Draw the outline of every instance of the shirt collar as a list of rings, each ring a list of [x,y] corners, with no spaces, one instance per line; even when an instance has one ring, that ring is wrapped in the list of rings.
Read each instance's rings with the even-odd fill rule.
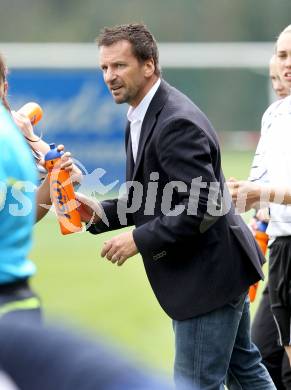
[[[127,117],[130,122],[134,121],[138,121],[142,122],[144,118],[151,101],[160,85],[161,81],[160,77],[144,97],[137,107],[134,107],[130,106],[128,111],[127,113]]]

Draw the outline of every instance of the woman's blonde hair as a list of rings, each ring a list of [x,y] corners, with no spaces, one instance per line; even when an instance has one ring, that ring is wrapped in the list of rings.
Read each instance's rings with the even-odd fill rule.
[[[278,35],[276,42],[275,50],[277,50],[277,43],[281,36],[286,33],[291,33],[291,24],[289,25],[283,29],[281,33]]]
[[[6,79],[6,78],[8,71],[3,55],[0,52],[0,77],[4,82]]]
[[[6,65],[6,63],[2,54],[0,52],[0,83],[7,83],[7,79],[8,69]],[[4,94],[1,98],[1,100],[4,106],[10,111],[10,108],[6,97],[6,93],[4,93]]]
[[[287,26],[282,32],[283,33],[287,32],[291,32],[291,24]]]

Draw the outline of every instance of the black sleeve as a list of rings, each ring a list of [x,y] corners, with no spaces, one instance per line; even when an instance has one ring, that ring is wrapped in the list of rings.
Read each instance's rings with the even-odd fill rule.
[[[90,225],[90,224],[87,225],[87,229],[90,233],[95,234],[103,233],[103,232],[115,230],[123,228],[127,226],[132,226],[133,224],[132,214],[121,211],[126,207],[127,209],[128,203],[126,195],[125,197],[121,197],[116,199],[108,200],[101,202],[103,209],[103,214],[102,219],[99,223]],[[125,216],[127,218],[120,218],[120,215]]]

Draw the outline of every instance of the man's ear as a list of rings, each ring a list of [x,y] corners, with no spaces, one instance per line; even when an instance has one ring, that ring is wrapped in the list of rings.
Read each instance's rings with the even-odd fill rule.
[[[150,77],[154,74],[155,70],[155,66],[154,61],[151,57],[151,59],[149,59],[144,62],[145,72],[145,77],[149,78]]]

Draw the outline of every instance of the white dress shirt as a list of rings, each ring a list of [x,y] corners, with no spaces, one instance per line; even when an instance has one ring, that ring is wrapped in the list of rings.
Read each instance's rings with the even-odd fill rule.
[[[255,182],[268,183],[274,186],[287,187],[291,187],[291,95],[272,104],[266,111],[262,119],[262,126],[261,137],[256,152],[249,179]],[[291,235],[291,206],[270,203],[270,220],[267,231],[271,238],[275,238],[281,236]]]
[[[132,151],[134,162],[136,162],[137,155],[140,136],[142,124],[144,118],[151,101],[155,94],[160,84],[161,80],[159,78],[156,83],[152,87],[142,100],[137,107],[130,106],[127,115],[128,120],[130,123],[130,130],[132,146]]]

